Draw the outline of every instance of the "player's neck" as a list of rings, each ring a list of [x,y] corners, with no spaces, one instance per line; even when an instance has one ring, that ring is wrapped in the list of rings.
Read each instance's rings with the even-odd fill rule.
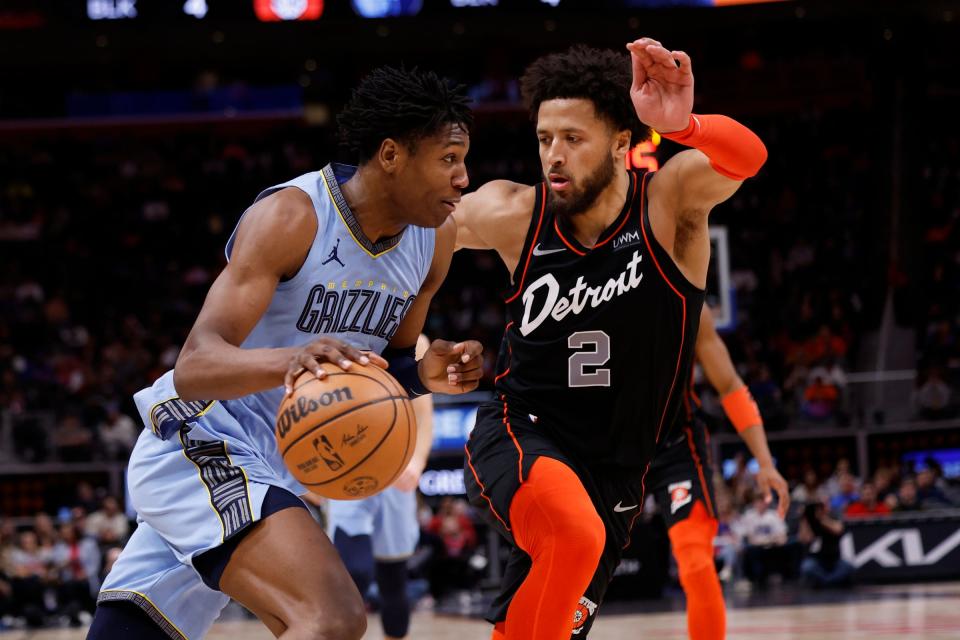
[[[592,206],[583,213],[572,217],[570,221],[575,238],[584,247],[590,248],[594,246],[603,232],[615,222],[622,210],[626,200],[630,183],[629,174],[625,171],[618,171],[609,185],[600,193]]]
[[[375,175],[361,166],[348,181],[341,185],[341,190],[364,235],[373,243],[385,238],[399,234],[407,225],[396,220],[393,214],[396,208],[394,203],[386,196],[387,190],[381,188]]]

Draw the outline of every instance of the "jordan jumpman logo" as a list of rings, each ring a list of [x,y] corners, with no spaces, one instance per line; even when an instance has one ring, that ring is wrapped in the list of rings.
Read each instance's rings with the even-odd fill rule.
[[[331,251],[327,259],[322,262],[321,265],[325,265],[331,261],[335,261],[339,263],[343,268],[346,265],[339,259],[338,254],[338,247],[341,240],[338,238],[335,245]]]

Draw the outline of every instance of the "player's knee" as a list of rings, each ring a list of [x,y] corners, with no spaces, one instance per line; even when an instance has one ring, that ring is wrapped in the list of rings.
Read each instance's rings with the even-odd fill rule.
[[[594,567],[602,554],[606,539],[605,527],[601,518],[595,512],[559,518],[553,532],[554,544],[562,549],[571,558],[581,559],[586,563]]]
[[[305,637],[314,640],[360,640],[366,631],[367,623],[366,611],[361,598],[351,598],[346,602],[340,603],[335,607],[313,608],[303,616],[298,618],[296,623],[287,627],[297,632],[297,637]]]

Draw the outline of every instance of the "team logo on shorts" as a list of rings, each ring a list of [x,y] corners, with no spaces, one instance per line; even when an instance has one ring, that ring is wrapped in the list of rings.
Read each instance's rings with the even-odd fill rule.
[[[668,486],[668,491],[671,501],[670,511],[673,515],[683,506],[690,503],[692,499],[691,491],[692,485],[691,481],[687,480],[682,482],[672,483]]]
[[[574,616],[574,621],[572,633],[576,635],[581,633],[589,617],[594,614],[597,608],[597,604],[583,596],[579,601]]]

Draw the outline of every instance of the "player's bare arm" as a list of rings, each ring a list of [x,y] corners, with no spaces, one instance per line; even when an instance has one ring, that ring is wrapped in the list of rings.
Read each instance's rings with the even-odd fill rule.
[[[496,250],[511,274],[515,271],[520,259],[535,200],[535,187],[504,180],[496,180],[487,183],[474,192],[464,196],[452,216],[456,224],[456,250],[465,249]]]
[[[417,427],[417,437],[415,449],[410,461],[407,466],[394,483],[394,487],[402,491],[413,491],[418,487],[419,479],[425,468],[432,448],[433,430],[433,399],[432,394],[416,398],[412,401]],[[430,340],[422,333],[417,340],[415,357],[419,360],[424,357],[430,345]]]
[[[737,373],[725,344],[717,332],[711,310],[705,305],[702,310],[696,346],[696,357],[702,368],[707,379],[722,399],[724,408],[733,422],[740,436],[747,445],[760,467],[757,477],[758,486],[768,502],[772,499],[771,490],[775,491],[779,499],[778,510],[782,518],[786,514],[790,501],[789,489],[786,481],[776,469],[768,445],[762,419],[743,381]]]
[[[311,369],[321,378],[325,374],[319,366],[320,361],[333,362],[345,368],[352,362],[383,362],[376,355],[366,356],[358,350],[336,339],[323,337],[303,347],[267,349],[241,349],[240,345],[266,311],[279,282],[295,275],[305,260],[317,231],[317,220],[309,197],[297,189],[289,188],[265,198],[250,208],[239,226],[229,263],[210,288],[204,304],[177,360],[174,375],[176,389],[183,400],[206,399],[232,399],[278,386],[295,370]]]
[[[709,240],[707,217],[712,208],[734,194],[744,179],[755,174],[766,160],[766,149],[758,137],[744,126],[725,116],[692,114],[694,81],[690,57],[684,51],[670,51],[654,39],[642,38],[627,45],[633,63],[633,81],[631,97],[640,120],[669,139],[695,147],[671,157],[651,180],[649,194],[651,223],[656,237],[672,256],[687,278],[698,286],[704,286],[709,255]]]
[[[473,339],[457,343],[439,339],[433,341],[419,362],[418,369],[420,379],[428,391],[451,394],[464,393],[476,389],[482,376],[482,345]],[[390,349],[408,351],[414,348],[422,331],[432,299],[445,278],[449,269],[456,240],[457,224],[449,218],[436,230],[436,244],[431,266],[417,297],[401,323],[390,344]]]

